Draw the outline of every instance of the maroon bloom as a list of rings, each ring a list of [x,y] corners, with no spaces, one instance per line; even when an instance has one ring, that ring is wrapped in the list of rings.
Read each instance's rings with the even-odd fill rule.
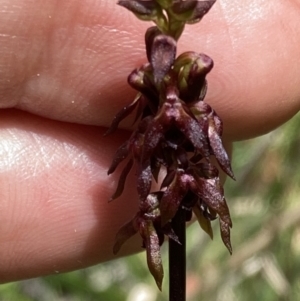
[[[198,22],[210,9],[215,1],[175,0],[120,0],[119,4],[130,10],[140,19],[153,21],[156,25],[148,29],[145,35],[146,50],[148,62],[133,71],[128,77],[128,84],[138,92],[134,100],[123,108],[115,117],[106,134],[114,132],[123,119],[135,112],[135,121],[139,123],[131,136],[116,152],[108,172],[113,173],[122,161],[127,160],[111,200],[115,199],[121,195],[125,187],[126,178],[134,166],[135,170],[137,190],[139,198],[139,210],[132,220],[123,226],[117,234],[113,252],[118,252],[126,240],[137,233],[141,236],[143,246],[146,250],[148,267],[161,290],[163,271],[160,250],[165,236],[181,244],[172,228],[172,221],[180,207],[189,212],[187,219],[194,213],[202,229],[212,238],[213,234],[211,224],[212,220],[219,218],[221,238],[231,254],[230,231],[232,222],[217,168],[210,160],[215,157],[221,169],[232,178],[234,178],[229,158],[222,143],[223,124],[219,116],[204,100],[207,89],[206,76],[213,67],[213,60],[207,55],[194,52],[185,52],[176,58],[177,42],[186,24]],[[151,191],[153,178],[157,183],[164,172],[164,177],[160,184],[160,191]]]

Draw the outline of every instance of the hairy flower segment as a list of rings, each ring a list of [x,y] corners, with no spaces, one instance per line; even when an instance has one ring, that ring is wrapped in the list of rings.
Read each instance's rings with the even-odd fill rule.
[[[134,165],[136,169],[137,181],[137,190],[140,204],[139,211],[134,218],[121,228],[117,235],[113,252],[117,253],[125,241],[136,233],[140,234],[147,253],[148,267],[161,290],[163,271],[160,253],[160,247],[164,240],[165,235],[179,243],[178,239],[171,226],[171,222],[180,207],[188,211],[187,220],[194,213],[201,227],[211,238],[213,237],[211,221],[219,217],[221,238],[231,253],[230,232],[232,224],[218,170],[211,162],[211,158],[215,157],[221,169],[230,177],[234,178],[229,159],[222,143],[222,122],[216,113],[204,100],[207,88],[206,75],[213,67],[213,60],[206,55],[193,52],[186,52],[176,57],[177,42],[185,23],[193,23],[199,21],[213,5],[214,1],[174,0],[122,0],[118,2],[143,20],[152,20],[156,25],[148,29],[145,35],[145,40],[148,62],[132,72],[128,78],[128,84],[139,92],[132,103],[124,107],[115,117],[107,134],[114,132],[122,120],[135,111],[139,125],[128,140],[117,151],[108,172],[112,174],[123,160],[128,160],[121,174],[117,188],[111,199],[115,199],[121,195],[125,186],[126,177]],[[157,180],[162,168],[165,175],[159,191],[151,191],[152,179]]]

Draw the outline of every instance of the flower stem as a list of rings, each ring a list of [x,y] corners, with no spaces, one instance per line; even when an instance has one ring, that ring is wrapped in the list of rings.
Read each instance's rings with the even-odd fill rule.
[[[170,281],[169,286],[169,301],[186,301],[186,227],[185,210],[181,207],[177,212],[175,216],[172,221],[172,225],[173,229],[177,235],[179,240],[181,244],[179,244],[171,239],[170,238],[169,245],[169,277]]]

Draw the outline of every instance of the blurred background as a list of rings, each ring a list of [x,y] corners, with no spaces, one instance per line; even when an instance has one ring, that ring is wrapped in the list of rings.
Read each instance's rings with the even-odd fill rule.
[[[236,143],[233,158],[233,168],[237,181],[228,180],[225,186],[226,196],[234,225],[232,233],[233,256],[229,255],[219,236],[218,220],[214,222],[214,238],[213,242],[202,230],[196,222],[187,229],[187,301],[234,301],[238,300],[249,301],[257,300],[272,301],[293,301],[300,300],[300,137],[300,112],[292,120],[271,133],[256,139]],[[148,271],[144,253],[120,259],[79,271],[57,275],[0,285],[0,301],[99,301],[168,301],[168,279],[167,244],[162,249],[164,262],[165,278],[162,292],[158,291],[154,281]]]

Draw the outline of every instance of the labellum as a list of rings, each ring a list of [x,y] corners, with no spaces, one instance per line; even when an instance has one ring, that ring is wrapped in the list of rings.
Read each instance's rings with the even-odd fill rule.
[[[206,74],[213,68],[213,61],[209,56],[189,51],[176,57],[176,44],[186,24],[199,22],[216,1],[172,0],[120,0],[118,4],[133,12],[139,19],[152,21],[156,25],[149,28],[145,34],[146,54],[148,62],[131,73],[128,78],[128,82],[137,92],[136,98],[117,113],[107,134],[114,132],[122,120],[136,111],[136,120],[139,124],[129,139],[117,150],[107,174],[113,173],[122,161],[128,160],[120,177],[116,190],[112,195],[111,200],[118,198],[126,186],[126,178],[133,167],[136,169],[139,210],[133,219],[123,226],[117,234],[113,250],[116,254],[125,242],[136,233],[140,234],[143,246],[146,250],[148,266],[160,290],[163,278],[163,271],[160,248],[166,237],[181,244],[172,228],[172,220],[180,208],[194,213],[201,227],[211,238],[213,237],[211,221],[218,218],[223,242],[231,254],[230,231],[232,224],[217,167],[213,165],[211,158],[215,157],[221,169],[230,177],[234,178],[229,158],[222,144],[222,121],[215,111],[204,100],[207,88]],[[161,168],[166,172],[159,191],[150,191],[153,179],[157,181]],[[188,220],[191,214],[186,214]]]

